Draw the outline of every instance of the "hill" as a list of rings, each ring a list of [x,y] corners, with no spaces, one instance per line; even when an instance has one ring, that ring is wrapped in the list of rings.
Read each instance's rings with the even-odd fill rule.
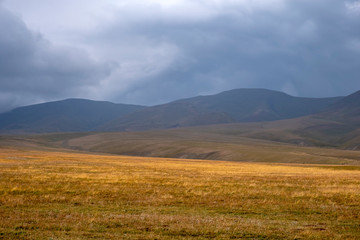
[[[294,119],[290,119],[268,122],[240,124],[230,124],[214,126],[205,126],[196,130],[203,132],[216,132],[217,134],[266,140],[289,143],[305,146],[313,146],[332,147],[353,150],[360,150],[360,90],[329,106],[319,113]]]
[[[121,104],[115,104],[110,102],[100,101],[94,101],[82,99],[68,99],[65,100],[20,107],[8,112],[0,114],[0,131],[4,133],[19,133],[64,132],[79,132],[90,131],[107,122],[143,108],[142,106]]]
[[[230,123],[270,121],[295,118],[320,112],[342,99],[342,97],[326,98],[310,98],[294,97],[281,92],[262,89],[235,89],[214,95],[193,97],[151,107],[104,102],[81,99],[70,99],[33,105],[17,108],[9,112],[0,114],[0,133],[7,133],[83,132],[91,131],[137,131],[155,129],[162,129]]]
[[[134,131],[154,129],[161,129],[214,124],[246,122],[259,122],[295,118],[319,112],[343,98],[339,97],[329,98],[310,98],[294,97],[281,92],[262,89],[236,89],[214,95],[202,96],[175,101],[170,103],[151,107],[132,113],[106,124],[98,129],[100,131]]]
[[[6,137],[2,140],[10,146],[20,145],[65,148],[71,150],[79,150],[88,152],[92,152],[122,155],[155,157],[219,160],[252,162],[262,162],[328,164],[333,164],[360,165],[360,156],[358,151],[348,151],[331,148],[322,148],[311,146],[304,147],[297,144],[291,144],[261,139],[256,139],[256,136],[252,137],[251,134],[256,134],[255,124],[243,123],[239,124],[215,125],[213,126],[184,128],[138,132],[87,133],[80,134],[60,133],[21,137]],[[297,136],[283,132],[279,137],[285,139],[301,139]],[[254,125],[252,129],[250,125]]]
[[[331,144],[329,145],[341,146],[348,149],[360,149],[360,91],[357,92],[346,97],[332,105],[323,111],[308,118],[307,122],[311,123],[306,127],[295,129],[295,131],[298,135],[324,142]]]
[[[357,92],[328,107],[320,113],[304,117],[267,122],[237,123],[187,127],[163,130],[152,130],[140,132],[96,133],[90,133],[83,135],[76,135],[60,134],[39,136],[35,140],[55,146],[87,151],[142,156],[192,158],[253,161],[275,161],[304,162],[304,155],[308,161],[313,163],[318,161],[332,163],[334,159],[330,152],[335,151],[329,148],[335,148],[355,150],[360,150],[360,133],[359,122],[355,120],[359,118],[360,94]],[[351,159],[356,161],[360,160],[357,153],[350,151],[344,151],[336,157],[341,158],[346,162]],[[310,147],[315,146],[326,147],[323,149],[314,151],[309,148],[300,148],[298,146],[305,146]]]
[[[358,91],[354,93],[329,106],[330,107],[326,109],[320,113],[318,115],[319,118],[329,119],[340,122],[353,125],[356,126],[360,126],[360,91]]]
[[[14,146],[18,145],[58,147],[86,151],[126,155],[162,157],[210,159],[219,160],[275,162],[311,163],[345,164],[358,165],[360,160],[358,151],[345,151],[332,148],[360,150],[360,131],[358,119],[359,115],[359,102],[360,94],[357,92],[328,107],[320,113],[304,117],[267,122],[234,123],[187,127],[162,130],[153,130],[133,132],[91,133],[58,133],[23,137],[17,136],[0,138],[2,144]]]

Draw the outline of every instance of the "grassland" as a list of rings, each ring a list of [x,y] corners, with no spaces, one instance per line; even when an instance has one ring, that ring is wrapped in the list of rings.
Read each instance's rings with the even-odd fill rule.
[[[234,162],[117,156],[21,148],[1,147],[0,152],[0,239],[7,239],[360,239],[360,167],[354,166],[310,165],[258,163],[246,163]]]
[[[54,146],[93,152],[135,156],[142,156],[172,158],[203,159],[252,162],[276,162],[289,163],[322,164],[360,165],[360,151],[351,151],[325,147],[321,148],[317,147],[312,147],[251,138],[242,136],[242,129],[235,130],[228,125],[209,128],[185,128],[179,129],[136,132],[102,133],[72,134],[51,134],[32,136],[26,137],[40,145]]]

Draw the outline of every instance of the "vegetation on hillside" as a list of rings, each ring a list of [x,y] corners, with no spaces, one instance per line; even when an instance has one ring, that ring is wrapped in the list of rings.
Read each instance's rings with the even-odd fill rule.
[[[107,133],[67,134],[51,134],[28,136],[23,139],[19,139],[19,141],[29,141],[40,146],[47,146],[102,153],[106,153],[122,155],[179,158],[222,160],[252,162],[312,163],[325,164],[360,165],[360,153],[357,151],[348,151],[327,147],[305,147],[310,141],[292,133],[278,129],[277,131],[264,128],[258,131],[257,124],[246,124],[246,126],[235,124],[237,125],[221,125],[198,128],[183,128],[179,129],[135,132]],[[255,138],[268,138],[272,141],[267,141]],[[282,143],[280,141],[286,142],[287,141],[294,144]]]
[[[341,97],[325,98],[308,98],[294,97],[281,92],[263,89],[233,89],[235,90],[226,91],[215,95],[203,96],[179,100],[165,104],[147,108],[129,114],[116,120],[112,121],[97,129],[99,131],[137,131],[157,129],[164,129],[191,126],[197,126],[213,124],[245,122],[260,122],[294,118],[318,113],[344,98]]]

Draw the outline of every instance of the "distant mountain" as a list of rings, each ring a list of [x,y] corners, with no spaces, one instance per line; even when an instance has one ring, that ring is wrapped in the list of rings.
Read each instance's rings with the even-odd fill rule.
[[[35,136],[35,140],[66,148],[97,152],[126,155],[180,158],[190,158],[255,161],[268,162],[281,160],[288,162],[309,163],[354,164],[359,165],[360,161],[359,153],[351,151],[340,151],[328,148],[338,148],[350,150],[360,150],[360,92],[357,92],[326,107],[319,113],[302,117],[275,121],[222,124],[135,132],[122,132],[71,134],[50,134],[39,136]],[[308,146],[320,146],[325,148],[312,148]],[[301,148],[306,145],[310,148]],[[297,147],[292,145],[301,145]]]
[[[346,97],[332,105],[331,105],[326,109],[322,112],[318,114],[318,117],[341,122],[344,123],[353,125],[360,126],[360,91],[358,91]]]
[[[84,150],[119,154],[170,157],[181,157],[215,159],[225,159],[229,160],[240,159],[249,157],[244,153],[258,143],[267,144],[266,140],[293,144],[303,146],[311,146],[332,147],[351,150],[360,150],[360,91],[343,98],[327,106],[316,114],[290,119],[285,119],[276,121],[235,123],[161,130],[120,133],[101,133],[89,136],[80,136],[66,142],[67,146]],[[349,152],[348,154],[344,152],[338,155],[345,163],[351,159],[359,161],[359,154]],[[316,160],[323,158],[336,159],[328,155],[325,147],[321,155],[314,154],[310,149],[307,157]],[[300,157],[290,150],[288,159]],[[273,154],[265,155],[260,161],[264,161],[268,158],[273,158]],[[264,151],[265,146],[255,147],[254,151]],[[124,117],[124,118],[143,112],[143,110]],[[245,147],[240,146],[243,144],[250,144]],[[278,151],[283,153],[284,149]],[[184,100],[175,102],[180,103]]]
[[[294,132],[300,136],[320,142],[335,146],[342,146],[348,149],[360,149],[360,91],[357,92],[346,97],[325,109],[325,110],[306,119],[307,123],[307,127],[298,127]],[[295,124],[294,126],[291,128],[295,128]]]
[[[110,131],[137,131],[155,129],[162,129],[219,124],[249,122],[261,122],[295,118],[322,112],[316,117],[329,119],[327,112],[333,115],[337,113],[338,118],[344,115],[343,111],[348,111],[349,119],[354,110],[350,109],[353,103],[352,97],[357,99],[356,95],[345,98],[341,97],[327,98],[310,98],[294,97],[281,92],[262,89],[236,89],[214,95],[193,97],[151,107],[146,107],[134,105],[116,104],[109,102],[95,101],[80,99],[71,99],[28,106],[17,108],[9,112],[0,114],[0,133],[30,133],[63,132]]]
[[[278,121],[266,122],[234,124],[228,124],[213,126],[206,126],[192,130],[200,133],[202,132],[216,132],[222,135],[228,135],[234,137],[241,137],[252,138],[310,146],[315,146],[334,147],[352,150],[360,150],[360,90],[332,104],[315,114],[292,119],[286,119]]]
[[[58,133],[33,136],[27,136],[30,140],[53,143],[57,146],[100,152],[131,155],[224,159],[230,160],[239,158],[248,159],[244,154],[244,149],[252,148],[255,152],[269,145],[269,141],[287,143],[305,146],[314,146],[331,147],[354,150],[360,150],[360,91],[345,97],[316,99],[293,97],[280,92],[258,89],[240,89],[225,92],[215,95],[190,98],[152,107],[146,107],[73,99],[18,108],[5,114],[0,114],[0,132],[7,132],[82,132],[68,134]],[[83,132],[104,129],[110,131],[127,131],[171,128],[172,129],[137,132],[102,133]],[[346,162],[350,159],[360,160],[357,153],[339,156]],[[309,151],[314,159],[321,158],[327,158],[331,162],[332,157],[328,156],[325,149],[321,155],[313,154]],[[287,157],[294,158],[298,157],[291,149]],[[272,158],[271,155],[264,154],[264,158]],[[251,148],[252,143],[257,146]]]
[[[53,132],[77,132],[92,131],[101,125],[135,111],[140,110],[145,107],[134,105],[118,104],[102,101],[94,101],[82,99],[68,99],[65,100],[20,107],[8,112],[0,114],[0,132],[11,133],[30,133]]]
[[[324,98],[312,98],[294,97],[281,92],[262,89],[236,89],[214,95],[194,97],[195,98],[184,99],[165,104],[147,108],[130,114],[108,123],[98,129],[101,131],[127,131],[171,128],[214,124],[227,123],[252,122],[270,121],[301,117],[319,112],[342,99],[342,97]]]

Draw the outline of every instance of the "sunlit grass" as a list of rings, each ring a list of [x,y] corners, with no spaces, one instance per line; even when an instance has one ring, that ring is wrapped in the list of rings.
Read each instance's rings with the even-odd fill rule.
[[[7,148],[0,151],[0,238],[9,239],[184,239],[238,239],[360,239],[360,167],[351,167],[310,165],[258,164],[214,161],[112,156],[74,153],[20,150]]]

